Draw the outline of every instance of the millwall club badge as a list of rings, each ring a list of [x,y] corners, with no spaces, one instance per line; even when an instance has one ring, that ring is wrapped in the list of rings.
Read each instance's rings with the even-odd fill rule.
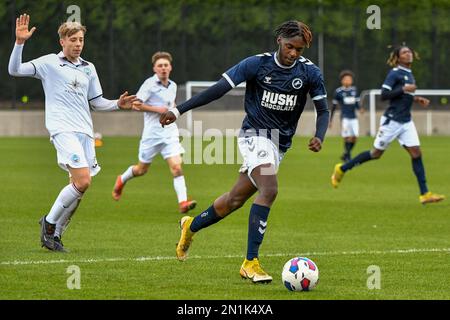
[[[299,78],[295,78],[292,82],[292,87],[295,89],[300,89],[302,87],[303,83],[301,79]]]
[[[263,159],[267,157],[268,156],[268,152],[264,150],[260,150],[257,155],[259,157],[257,158]]]

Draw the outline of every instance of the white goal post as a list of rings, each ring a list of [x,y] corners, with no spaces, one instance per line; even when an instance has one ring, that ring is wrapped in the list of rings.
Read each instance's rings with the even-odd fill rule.
[[[376,101],[376,96],[381,94],[381,89],[373,89],[371,90],[366,90],[361,92],[360,97],[362,106],[363,100],[367,95],[369,98],[370,126],[370,134],[373,138],[376,134],[377,130]],[[415,94],[419,96],[446,96],[450,95],[450,90],[440,89],[426,89],[422,90],[416,90]],[[426,115],[426,132],[427,136],[431,136],[433,131],[432,118],[432,111],[428,109]]]
[[[194,87],[197,88],[207,88],[215,84],[217,82],[215,81],[189,81],[185,83],[186,89],[186,100],[189,100],[192,96],[192,92]],[[186,114],[186,121],[187,125],[186,129],[190,132],[192,133],[193,131],[193,121],[192,110],[189,110]],[[237,88],[243,88],[247,87],[245,82],[238,85]]]

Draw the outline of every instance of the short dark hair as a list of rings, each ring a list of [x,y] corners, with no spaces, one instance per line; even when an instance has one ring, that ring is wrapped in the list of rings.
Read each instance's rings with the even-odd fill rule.
[[[344,70],[342,71],[341,71],[339,75],[339,79],[340,81],[346,76],[351,76],[353,80],[355,78],[354,73],[350,70]]]
[[[167,52],[163,52],[159,51],[159,52],[154,53],[152,57],[152,62],[153,66],[156,62],[156,61],[162,58],[167,59],[171,64],[172,62],[172,58],[171,54]]]
[[[284,22],[275,29],[275,36],[278,37],[280,36],[284,38],[292,38],[296,36],[299,36],[303,38],[305,42],[307,47],[309,48],[312,42],[313,36],[309,26],[302,22],[294,20]]]

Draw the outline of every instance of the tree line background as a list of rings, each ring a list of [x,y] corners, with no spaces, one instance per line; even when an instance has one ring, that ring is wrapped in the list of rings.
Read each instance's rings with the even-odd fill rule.
[[[152,75],[151,56],[155,51],[167,51],[172,52],[174,69],[171,78],[180,85],[190,80],[216,81],[224,71],[247,56],[269,51],[273,51],[277,48],[273,31],[278,24],[291,19],[301,20],[311,26],[314,36],[312,47],[303,54],[318,65],[318,35],[323,34],[324,51],[323,70],[329,96],[339,84],[338,75],[342,69],[352,69],[356,75],[356,84],[360,90],[380,87],[389,69],[386,63],[389,52],[388,46],[405,42],[419,52],[421,60],[412,65],[419,87],[430,89],[450,88],[450,69],[448,65],[448,53],[450,49],[450,0],[399,1],[333,0],[168,0],[73,0],[67,1],[45,0],[0,0],[0,108],[22,108],[21,96],[29,96],[28,108],[33,102],[41,106],[44,97],[41,86],[35,79],[15,79],[8,75],[7,67],[14,41],[15,20],[21,12],[31,14],[31,26],[36,26],[37,30],[25,46],[23,62],[52,52],[56,53],[60,51],[57,32],[58,26],[68,18],[67,8],[72,4],[81,7],[81,22],[88,27],[83,55],[86,60],[94,62],[100,76],[105,97],[114,98],[126,89],[134,93],[148,76]],[[381,8],[381,30],[369,30],[365,24],[370,15],[366,11],[367,7],[374,4]]]

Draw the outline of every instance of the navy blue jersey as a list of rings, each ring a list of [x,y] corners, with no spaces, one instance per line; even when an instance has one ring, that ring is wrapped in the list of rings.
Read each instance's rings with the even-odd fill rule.
[[[341,118],[345,118],[352,119],[356,118],[355,109],[359,109],[359,98],[357,94],[357,89],[353,86],[346,88],[342,86],[336,89],[334,95],[333,100],[333,104],[341,106]]]
[[[291,145],[293,137],[296,131],[299,119],[304,109],[308,92],[313,100],[318,100],[326,98],[326,91],[322,75],[319,68],[306,58],[300,57],[293,65],[288,67],[281,65],[276,57],[276,53],[266,53],[253,56],[245,59],[224,73],[223,77],[234,87],[246,80],[245,106],[246,116],[242,122],[242,132],[255,132],[260,135],[264,135],[278,142],[279,148],[282,152],[286,152]],[[278,130],[279,138],[269,137],[272,129]]]
[[[411,121],[411,109],[414,99],[414,93],[407,92],[402,94],[397,97],[390,100],[390,103],[384,114],[387,118],[401,123],[405,123]],[[402,87],[406,84],[415,84],[415,79],[410,69],[399,66],[400,67],[393,68],[388,74],[381,88],[391,91]]]

